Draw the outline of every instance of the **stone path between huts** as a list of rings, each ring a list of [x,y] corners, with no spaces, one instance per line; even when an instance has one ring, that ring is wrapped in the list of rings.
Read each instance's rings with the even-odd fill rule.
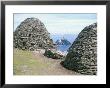
[[[50,58],[45,57],[42,52],[34,51],[33,53],[36,58],[39,62],[43,62],[41,63],[48,65],[44,67],[40,70],[39,69],[39,74],[42,75],[78,75],[80,74],[73,71],[69,70],[65,68],[60,65],[61,60],[58,60]]]

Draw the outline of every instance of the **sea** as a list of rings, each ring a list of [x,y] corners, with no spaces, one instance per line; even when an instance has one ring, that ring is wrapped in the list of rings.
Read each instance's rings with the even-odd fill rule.
[[[72,44],[76,38],[77,38],[78,34],[62,34],[64,35],[58,34],[51,34],[50,36],[53,40],[54,43],[58,40],[62,39],[64,37],[66,39]],[[59,51],[69,53],[67,51],[71,45],[57,45],[57,50]]]
[[[68,53],[67,52],[67,51],[71,45],[57,45],[57,50],[60,51]]]

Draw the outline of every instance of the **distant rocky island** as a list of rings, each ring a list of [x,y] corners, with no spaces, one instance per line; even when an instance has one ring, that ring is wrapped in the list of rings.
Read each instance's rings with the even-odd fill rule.
[[[58,45],[71,45],[71,44],[67,39],[63,38],[61,39],[60,39],[55,42],[57,46]]]
[[[96,75],[97,71],[97,23],[95,23],[86,27],[81,31],[76,39],[71,46],[68,51],[68,53],[65,60],[61,62],[62,66],[63,66],[68,69],[78,72],[82,74],[91,75]]]
[[[43,49],[50,48],[54,48],[53,40],[50,38],[50,34],[47,30],[45,26],[39,19],[35,18],[28,18],[26,19],[22,22],[21,23],[16,29],[14,32],[14,47],[19,49],[26,50],[30,50],[34,51],[32,50]]]

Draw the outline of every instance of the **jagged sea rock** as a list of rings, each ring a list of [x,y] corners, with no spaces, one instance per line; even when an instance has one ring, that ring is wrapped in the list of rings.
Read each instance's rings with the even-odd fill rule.
[[[76,71],[82,74],[91,75],[96,75],[97,71],[97,23],[95,23],[86,27],[81,31],[76,39],[71,46],[68,51],[68,53],[65,60],[62,62],[61,63],[65,68]]]
[[[40,48],[41,49],[52,48],[54,47],[53,42],[53,41],[50,37],[50,35],[45,26],[39,19],[35,18],[28,18],[26,19],[22,22],[21,23],[16,29],[14,32],[14,47],[19,49],[26,50],[32,50],[32,51]]]
[[[61,39],[56,41],[55,43],[58,45],[71,45],[71,44],[67,39],[63,38]]]

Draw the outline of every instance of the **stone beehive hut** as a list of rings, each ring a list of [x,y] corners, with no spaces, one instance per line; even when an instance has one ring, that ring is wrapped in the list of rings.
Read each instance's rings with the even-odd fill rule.
[[[76,71],[83,74],[92,75],[96,75],[97,69],[97,24],[95,23],[86,27],[81,31],[76,39],[73,43],[71,47],[70,46],[69,51],[66,57],[65,61],[61,62],[61,63],[65,68]]]
[[[44,25],[39,19],[35,18],[28,18],[26,19],[22,22],[21,23],[16,29],[14,32],[14,47],[19,49],[26,50],[31,50],[42,49],[51,48],[55,47],[53,45],[53,42],[51,38],[50,40],[50,36],[48,31],[47,31],[45,26]]]

